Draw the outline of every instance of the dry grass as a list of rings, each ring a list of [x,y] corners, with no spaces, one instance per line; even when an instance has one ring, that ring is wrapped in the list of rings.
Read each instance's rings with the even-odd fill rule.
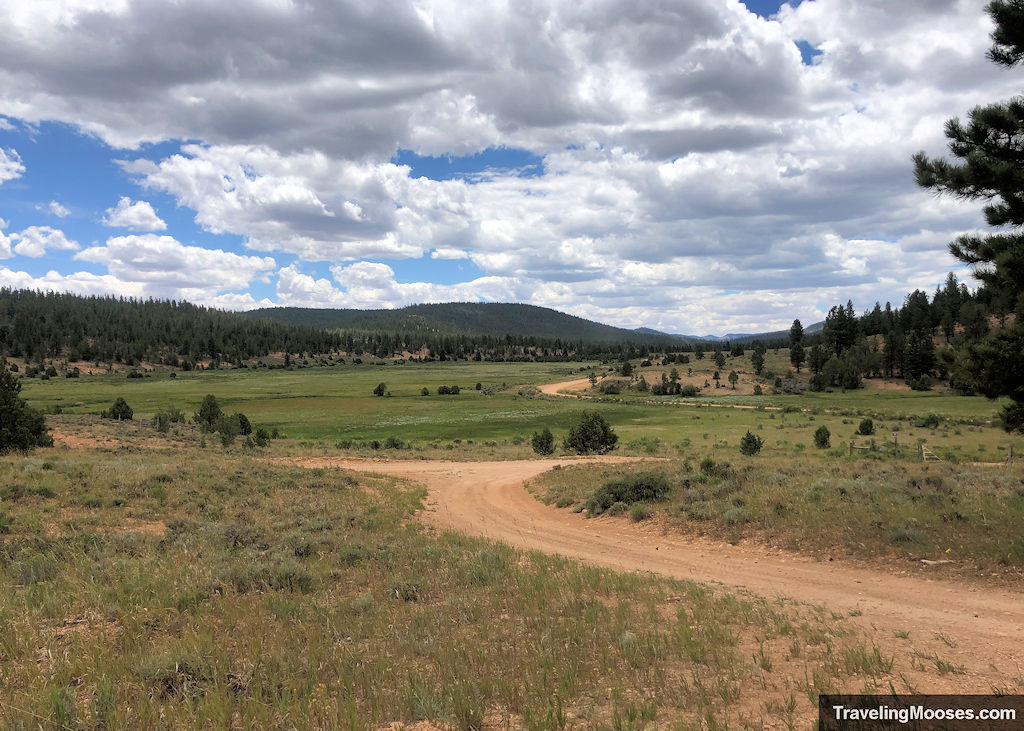
[[[828,462],[742,456],[737,454],[731,462],[688,458],[628,466],[577,466],[547,473],[534,481],[533,491],[543,502],[575,510],[585,505],[595,486],[631,473],[653,470],[665,474],[674,487],[665,500],[645,506],[658,514],[666,530],[706,535],[729,541],[751,539],[816,555],[839,555],[870,560],[884,558],[949,560],[951,569],[972,575],[979,569],[1019,578],[1024,566],[1024,469],[1020,465],[993,467],[837,458]]]
[[[807,725],[819,691],[902,688],[887,659],[874,651],[845,621],[820,610],[737,596],[691,583],[613,572],[452,534],[435,535],[409,519],[420,507],[421,489],[341,472],[276,467],[251,457],[183,447],[141,452],[48,450],[0,460],[0,484],[10,487],[1,505],[9,531],[0,535],[0,725],[13,728],[260,727],[366,728],[430,721],[442,727],[613,728],[720,726],[755,727],[766,721]]]

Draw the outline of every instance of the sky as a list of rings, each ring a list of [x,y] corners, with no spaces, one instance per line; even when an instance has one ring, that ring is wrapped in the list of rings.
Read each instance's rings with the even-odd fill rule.
[[[795,5],[759,0],[544,1],[250,0],[244,12],[221,0],[0,0],[0,287],[176,299],[229,309],[275,306],[388,308],[423,302],[528,302],[623,327],[703,334],[762,331],[821,320],[832,305],[852,300],[859,311],[902,298],[916,287],[931,292],[951,271],[970,283],[970,275],[946,251],[959,233],[985,228],[978,203],[939,198],[914,186],[911,154],[945,155],[944,120],[1020,92],[1019,73],[985,61],[992,23],[974,0],[805,0]]]

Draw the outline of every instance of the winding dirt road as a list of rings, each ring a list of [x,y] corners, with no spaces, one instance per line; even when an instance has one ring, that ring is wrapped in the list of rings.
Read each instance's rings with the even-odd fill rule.
[[[941,675],[926,673],[922,692],[958,691],[991,692],[994,687],[1011,686],[1024,675],[1024,595],[1007,591],[885,573],[752,546],[737,546],[681,535],[662,535],[657,529],[620,518],[588,518],[541,504],[524,489],[523,482],[555,466],[573,464],[579,458],[485,462],[305,458],[280,460],[309,467],[335,467],[407,478],[426,484],[428,492],[427,522],[436,527],[503,541],[517,547],[559,554],[616,569],[652,571],[670,577],[720,584],[766,597],[787,597],[853,616],[883,650],[902,659],[901,667],[910,668],[913,651],[964,667],[966,672]],[[613,462],[629,459],[605,456],[596,459]],[[896,632],[909,633],[908,639],[897,638]],[[931,661],[917,659],[918,667]]]

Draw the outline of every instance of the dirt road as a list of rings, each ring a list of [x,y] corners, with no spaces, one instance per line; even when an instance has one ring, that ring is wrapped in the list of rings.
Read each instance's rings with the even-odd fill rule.
[[[917,666],[932,666],[921,692],[958,691],[991,692],[993,687],[1011,685],[1024,675],[1024,594],[891,574],[746,545],[736,546],[678,535],[665,536],[650,526],[632,524],[624,518],[588,518],[541,504],[524,489],[523,482],[558,464],[572,464],[574,458],[496,462],[395,461],[323,458],[280,460],[311,467],[336,467],[405,477],[427,484],[429,497],[426,521],[434,526],[503,541],[515,546],[579,558],[594,564],[618,569],[650,571],[677,578],[716,583],[768,597],[787,597],[854,616],[884,651],[901,659],[900,665],[910,671],[914,651],[963,667],[966,672],[936,676],[932,661],[918,657]],[[609,463],[627,458],[601,457]],[[908,640],[897,637],[896,632],[909,633]]]

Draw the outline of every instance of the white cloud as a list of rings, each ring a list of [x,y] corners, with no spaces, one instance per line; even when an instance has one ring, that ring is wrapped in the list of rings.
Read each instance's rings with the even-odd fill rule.
[[[86,272],[79,272],[68,275],[63,275],[53,270],[40,277],[35,277],[25,272],[12,270],[5,267],[0,267],[0,287],[15,289],[28,289],[53,292],[70,292],[82,295],[107,295],[112,294],[130,297],[144,297],[146,288],[139,283],[125,282],[109,275],[97,275]]]
[[[5,259],[13,257],[12,248],[12,242],[10,237],[4,233],[3,229],[7,228],[8,222],[1,218],[0,219],[0,259]]]
[[[20,177],[25,171],[25,167],[20,158],[16,150],[0,148],[0,184]]]
[[[268,271],[277,267],[275,261],[269,257],[243,256],[229,252],[184,245],[167,235],[143,234],[108,238],[106,245],[90,247],[75,255],[75,259],[104,265],[112,275],[121,280],[145,284],[147,291],[168,296],[188,290],[199,292],[215,292],[247,288],[256,278],[263,278]]]
[[[51,215],[61,218],[67,217],[72,212],[67,208],[56,200],[52,200],[45,206],[41,204],[36,206],[36,210],[45,211]]]
[[[102,221],[105,226],[117,228],[125,228],[135,231],[159,231],[166,230],[167,224],[158,216],[149,202],[145,201],[132,202],[129,197],[121,197],[116,207],[107,209],[106,214]]]
[[[68,239],[63,231],[47,226],[31,226],[18,233],[13,233],[9,235],[10,240],[16,242],[13,250],[16,254],[32,258],[39,258],[54,250],[61,251],[77,250],[79,246],[76,241]]]
[[[1002,72],[984,59],[991,24],[978,4],[959,0],[866,1],[808,0],[766,22],[733,0],[625,4],[611,0],[509,4],[496,0],[375,4],[257,1],[242,15],[216,0],[14,3],[0,31],[0,112],[31,123],[49,118],[77,125],[116,146],[134,147],[147,140],[201,140],[156,163],[144,159],[123,163],[144,187],[171,194],[209,233],[241,235],[251,250],[335,263],[333,281],[308,277],[300,264],[280,270],[277,289],[282,302],[385,304],[429,299],[520,298],[619,323],[700,330],[751,329],[827,310],[827,297],[893,298],[952,267],[945,236],[984,226],[976,204],[934,199],[914,188],[909,157],[918,149],[944,154],[944,119],[1018,92],[1019,76]],[[432,155],[462,155],[500,146],[530,150],[544,159],[539,177],[492,170],[466,180],[430,181],[390,162],[397,146]],[[485,276],[462,284],[400,283],[371,259],[420,258],[470,260]],[[124,198],[106,219],[134,210],[133,231],[166,229],[150,206]],[[0,151],[0,182],[24,171],[17,153]],[[813,66],[802,65],[795,41],[804,39],[823,52]],[[143,276],[121,252],[114,266]]]

